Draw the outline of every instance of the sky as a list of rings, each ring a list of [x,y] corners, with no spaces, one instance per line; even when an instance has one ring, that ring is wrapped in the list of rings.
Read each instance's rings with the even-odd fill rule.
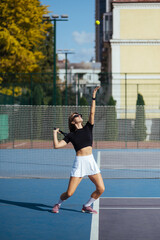
[[[70,50],[74,50],[74,54],[68,54],[68,59],[71,63],[86,62],[90,62],[91,58],[95,58],[95,0],[40,0],[43,5],[47,5],[49,11],[51,11],[50,15],[55,14],[61,15],[66,14],[69,16],[68,21],[57,22],[56,35],[56,46],[57,50],[62,50],[66,49]],[[59,55],[59,59],[65,59],[64,55]]]

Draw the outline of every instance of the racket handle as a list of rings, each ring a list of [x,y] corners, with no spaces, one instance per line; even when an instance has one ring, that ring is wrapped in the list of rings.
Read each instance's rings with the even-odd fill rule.
[[[64,131],[59,130],[59,132],[65,136],[68,134],[63,132]],[[54,130],[58,129],[54,127]]]
[[[64,131],[59,130],[59,132],[65,136],[68,134],[63,132]]]

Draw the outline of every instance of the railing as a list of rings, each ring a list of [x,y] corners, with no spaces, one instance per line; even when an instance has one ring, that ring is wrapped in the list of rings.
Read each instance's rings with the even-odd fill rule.
[[[23,149],[34,148],[53,148],[53,128],[58,127],[65,132],[69,132],[68,127],[68,118],[71,112],[77,112],[82,113],[84,124],[88,121],[90,109],[90,106],[32,106],[0,105],[0,149],[6,149],[19,148]],[[96,109],[94,131],[93,133],[94,139],[93,147],[98,149],[117,148],[160,148],[160,110],[152,109],[142,106],[137,106],[135,109],[127,107],[127,113],[125,108],[120,108],[113,106],[97,106]],[[63,136],[59,135],[59,139],[63,139]],[[66,148],[71,148],[70,143]],[[155,118],[155,113],[157,114],[157,118]]]
[[[160,74],[155,74],[139,73],[135,74],[127,73],[95,73],[93,68],[93,71],[83,73],[73,73],[73,71],[68,70],[67,77],[67,81],[65,78],[65,74],[57,73],[56,96],[56,105],[90,105],[92,92],[95,86],[101,85],[101,88],[97,94],[97,105],[101,105],[106,106],[111,96],[116,100],[116,106],[119,108],[126,108],[129,106],[136,107],[137,96],[139,92],[143,97],[146,106],[157,111],[160,107]],[[1,81],[0,90],[0,104],[7,105],[5,104],[32,105],[53,105],[53,73],[33,73],[27,74],[21,73],[14,74],[8,73],[6,74],[0,74]]]

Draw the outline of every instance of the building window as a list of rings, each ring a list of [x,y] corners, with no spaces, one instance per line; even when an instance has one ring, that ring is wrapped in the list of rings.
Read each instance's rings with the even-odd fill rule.
[[[103,17],[104,24],[102,25],[104,26],[103,31],[103,38],[104,42],[108,42],[112,37],[112,31],[113,33],[112,26],[112,13],[110,12],[106,13],[105,13]]]

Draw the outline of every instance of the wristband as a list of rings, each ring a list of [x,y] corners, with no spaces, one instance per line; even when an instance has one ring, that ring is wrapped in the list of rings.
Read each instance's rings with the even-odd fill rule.
[[[92,100],[96,100],[97,99],[92,97]]]

